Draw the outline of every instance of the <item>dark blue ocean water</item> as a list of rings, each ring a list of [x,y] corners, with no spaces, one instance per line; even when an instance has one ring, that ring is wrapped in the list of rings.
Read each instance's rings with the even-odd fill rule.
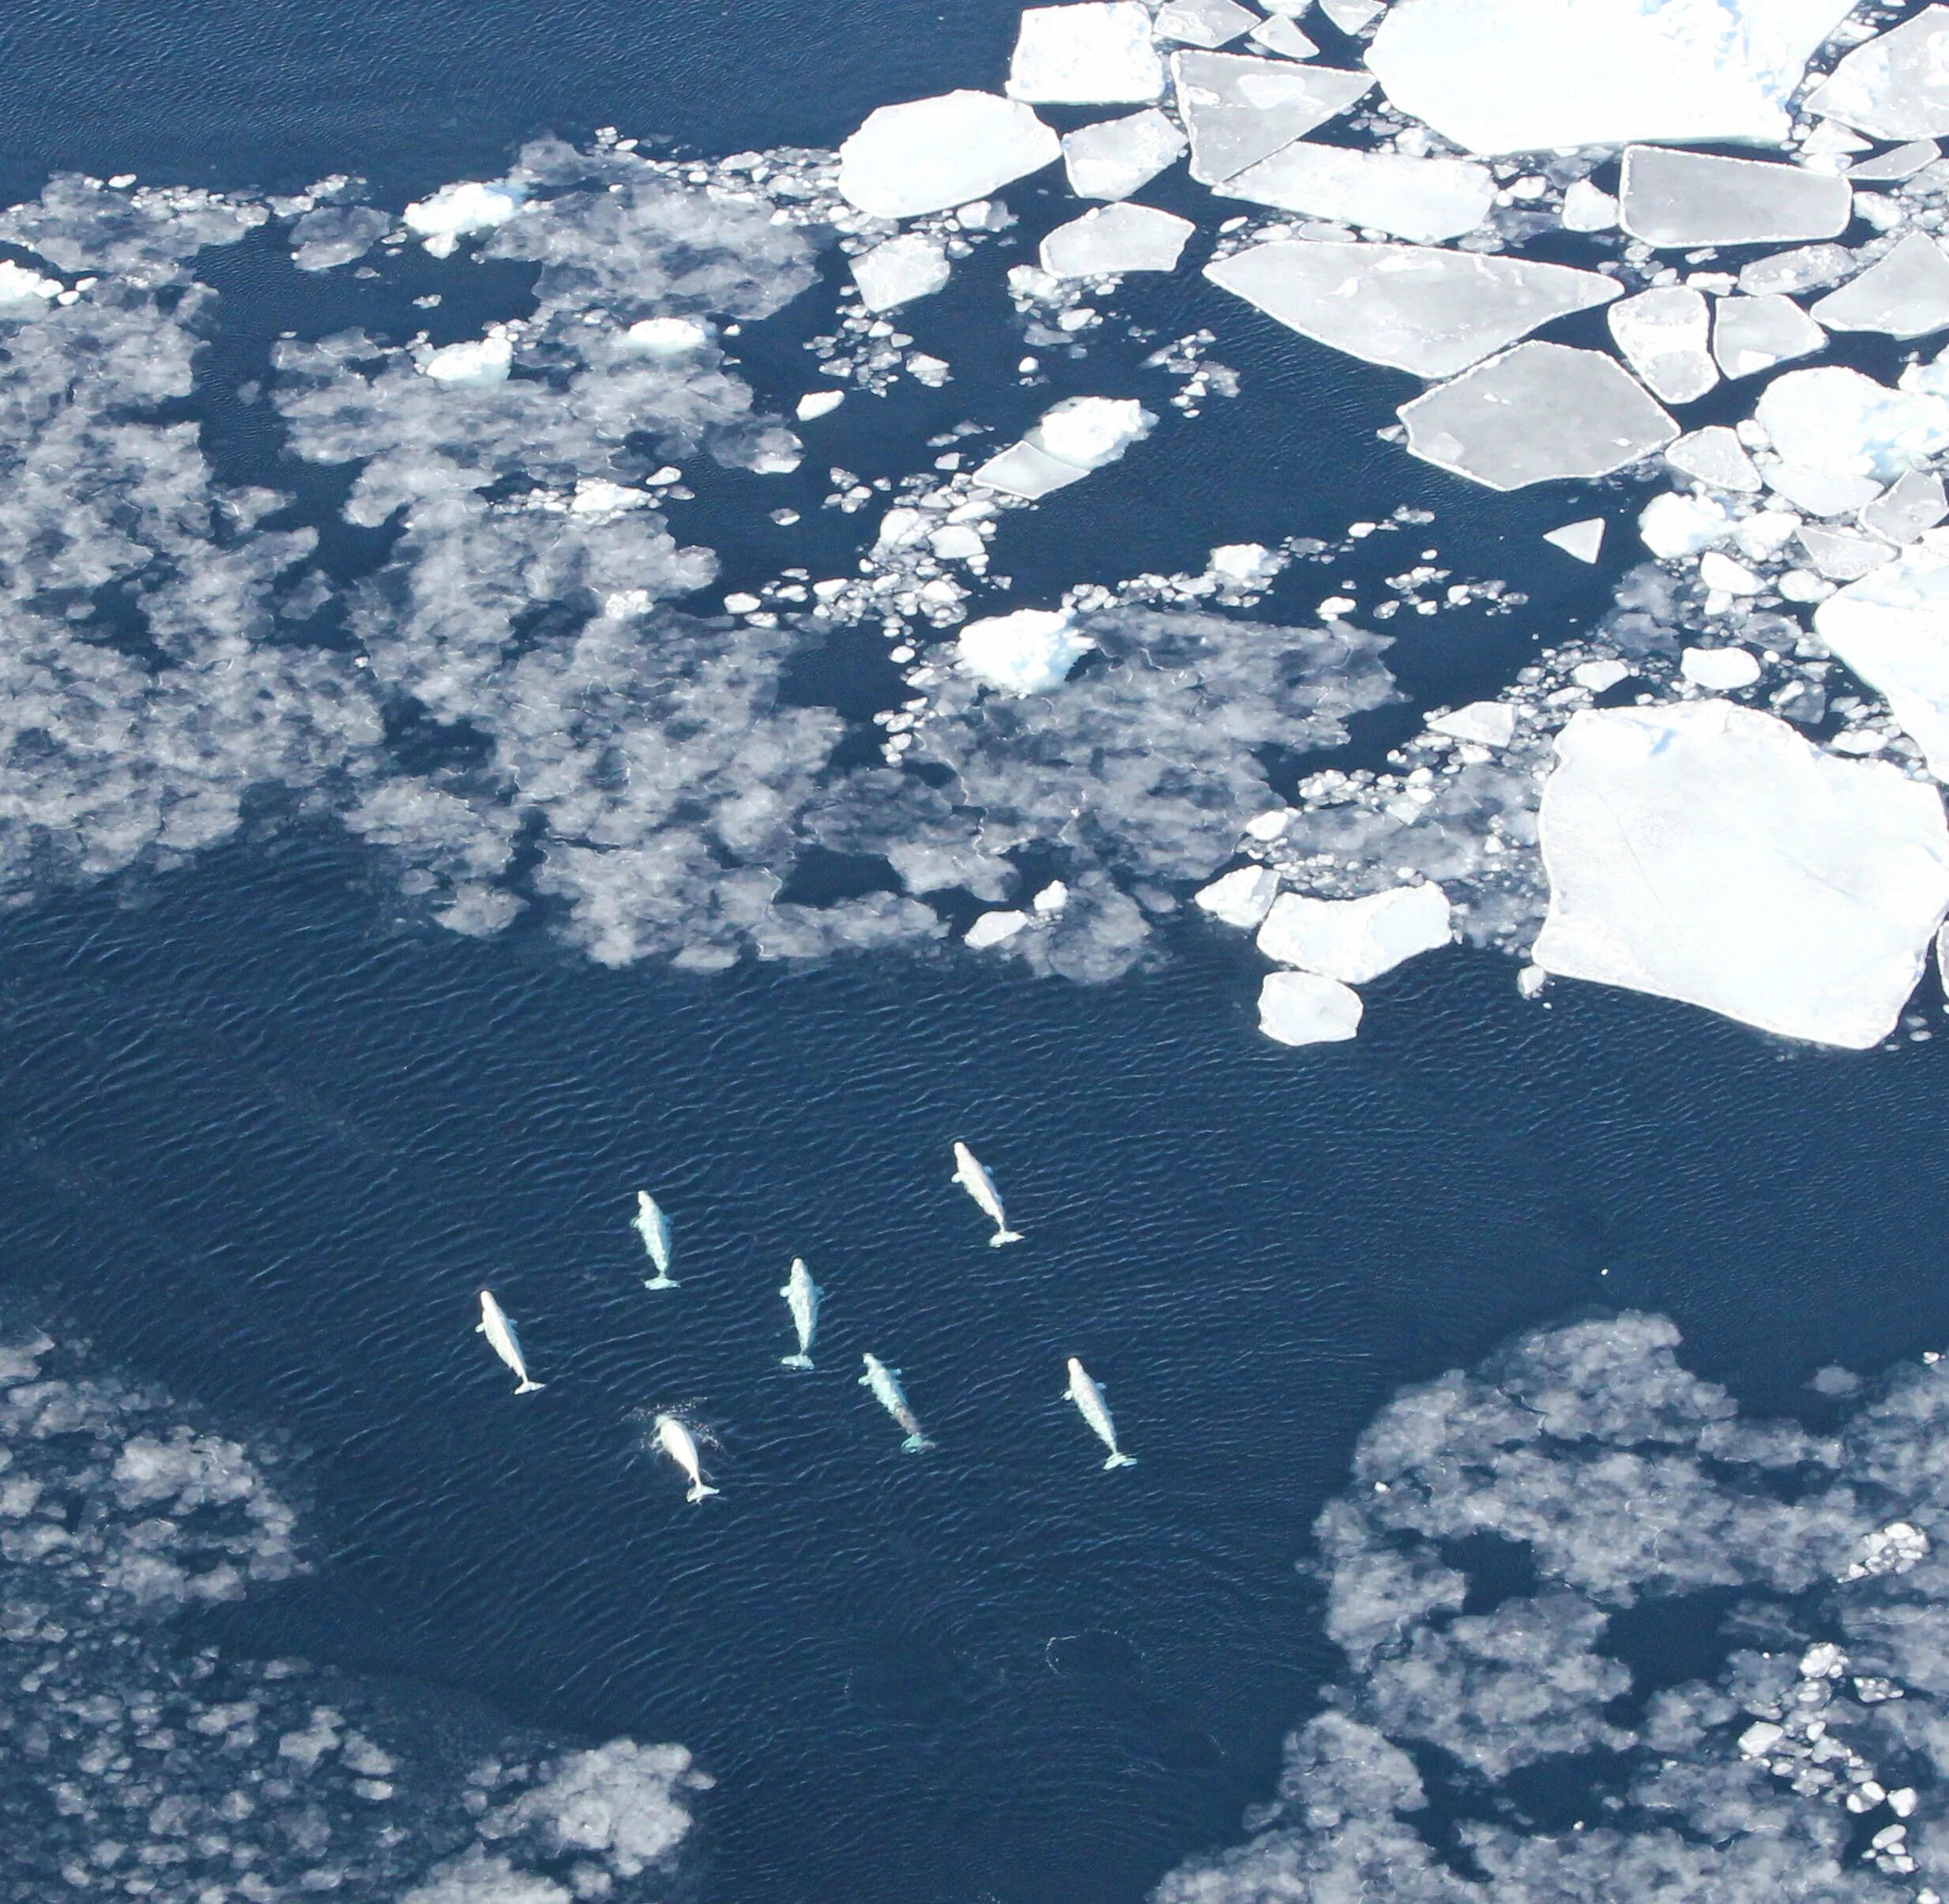
[[[1776,1408],[1823,1362],[1871,1365],[1947,1335],[1945,1044],[1850,1057],[1788,1050],[1686,1009],[1584,988],[1521,1004],[1507,961],[1457,951],[1375,985],[1356,1044],[1293,1054],[1257,1036],[1251,954],[1188,931],[1160,969],[1089,992],[941,958],[695,978],[593,968],[536,934],[476,946],[402,921],[383,871],[329,835],[256,838],[156,881],[57,897],[0,922],[0,1141],[9,1290],[187,1398],[303,1445],[318,1571],[217,1621],[226,1644],[421,1681],[562,1733],[681,1740],[720,1780],[692,1855],[711,1900],[1126,1904],[1185,1853],[1230,1838],[1331,1661],[1296,1559],[1362,1424],[1398,1383],[1475,1357],[1513,1328],[1601,1304],[1669,1310],[1703,1370]],[[874,104],[999,73],[1014,10],[996,4],[528,5],[76,6],[36,0],[0,21],[0,184],[28,192],[56,167],[288,189],[329,170],[363,171],[388,200],[500,166],[521,137],[614,123],[713,149],[838,139]],[[1010,528],[1010,566],[1063,581],[1195,564],[1212,541],[1316,532],[1425,500],[1458,567],[1520,576],[1529,611],[1406,630],[1390,661],[1418,698],[1489,691],[1538,640],[1601,611],[1606,581],[1520,553],[1587,498],[1484,499],[1405,462],[1370,435],[1400,393],[1231,314],[1222,357],[1247,373],[1248,397]],[[691,1399],[721,1433],[721,1499],[690,1509],[668,1467],[636,1451],[629,1411]],[[516,1405],[470,1326],[483,1282],[516,1314],[546,1394]],[[1138,1468],[1112,1476],[1059,1391],[1071,1353],[1103,1379]],[[916,1461],[852,1378],[864,1349],[898,1364],[939,1452]],[[636,1187],[654,1187],[678,1225],[682,1289],[650,1297],[628,1220]],[[1027,1243],[996,1252],[947,1170],[958,1137],[993,1167]],[[800,1253],[828,1291],[815,1374],[792,1376],[779,1283]],[[292,277],[246,248],[212,265],[244,322]],[[708,491],[680,532],[727,547],[729,584],[778,559],[710,519]],[[275,453],[218,405],[209,423],[219,460]],[[873,468],[872,412],[836,453]],[[1361,730],[1367,758],[1410,716],[1386,713]]]

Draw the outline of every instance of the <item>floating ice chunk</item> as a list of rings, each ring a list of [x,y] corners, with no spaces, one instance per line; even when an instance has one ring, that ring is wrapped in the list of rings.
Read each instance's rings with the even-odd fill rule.
[[[1095,643],[1076,630],[1067,611],[1025,609],[969,623],[962,628],[956,645],[956,662],[963,672],[985,685],[1016,696],[1050,693],[1062,685],[1077,662]]]
[[[1265,544],[1249,543],[1217,546],[1210,551],[1206,572],[1237,583],[1254,584],[1269,582],[1277,576],[1283,564]]]
[[[1274,962],[1353,984],[1368,983],[1418,954],[1448,944],[1453,938],[1450,904],[1439,885],[1404,886],[1356,900],[1320,899],[1292,893],[1281,894],[1274,902],[1256,938],[1258,949]]]
[[[822,389],[808,393],[800,399],[796,407],[796,417],[801,421],[810,421],[828,414],[837,408],[845,401],[846,393],[844,389]]]
[[[1714,356],[1727,376],[1736,380],[1761,373],[1782,363],[1810,355],[1824,348],[1827,338],[1820,326],[1791,299],[1783,295],[1764,295],[1719,299],[1714,314]]]
[[[1257,17],[1232,0],[1168,0],[1157,10],[1154,28],[1157,39],[1208,50],[1222,46],[1252,28]]]
[[[1248,35],[1255,44],[1277,55],[1298,60],[1309,59],[1316,55],[1319,48],[1291,19],[1277,13],[1255,24]]]
[[[1465,742],[1470,742],[1499,749],[1507,747],[1513,737],[1516,722],[1515,709],[1506,702],[1478,701],[1429,718],[1426,724],[1431,731]]]
[[[1830,367],[1788,372],[1770,384],[1755,405],[1755,416],[1782,460],[1806,468],[1874,480],[1876,487],[1949,447],[1949,401],[1917,382],[1891,390],[1854,369]],[[1854,506],[1872,499],[1862,496]]]
[[[1798,247],[1751,261],[1741,267],[1737,279],[1738,289],[1749,294],[1790,294],[1838,282],[1853,272],[1857,263],[1853,252],[1830,243]]]
[[[1938,780],[1949,781],[1949,532],[1931,531],[1888,562],[1830,596],[1815,611],[1814,628],[1819,638],[1849,668],[1883,696],[1895,721],[1922,750],[1928,770]]]
[[[1560,477],[1595,477],[1624,467],[1669,443],[1679,433],[1675,422],[1614,359],[1601,353],[1533,341],[1524,343],[1400,407],[1397,413],[1406,427],[1410,453],[1439,466],[1504,491]]]
[[[1007,941],[1029,924],[1029,915],[1018,909],[987,911],[978,916],[964,935],[964,943],[973,949],[980,950]]]
[[[684,356],[708,346],[711,340],[711,330],[704,322],[693,318],[665,316],[640,320],[629,325],[623,339],[629,349],[662,359]]]
[[[318,206],[297,220],[292,230],[292,262],[296,269],[308,272],[325,271],[363,257],[393,224],[389,215],[373,207],[329,204]]]
[[[1094,209],[1048,233],[1039,250],[1041,269],[1057,277],[1078,278],[1120,274],[1134,271],[1172,271],[1195,228],[1190,220],[1149,206],[1119,203]]]
[[[1761,677],[1759,660],[1748,650],[1740,647],[1707,648],[1687,647],[1680,653],[1680,671],[1685,679],[1695,685],[1714,693],[1732,692],[1751,685]]]
[[[0,318],[13,318],[41,314],[65,288],[59,280],[44,277],[10,260],[0,260]]]
[[[1941,156],[1940,146],[1932,140],[1917,140],[1898,145],[1885,152],[1849,167],[1848,175],[1851,182],[1896,182],[1909,179],[1932,164]]]
[[[905,234],[890,239],[852,259],[851,269],[867,310],[876,312],[887,310],[940,290],[950,281],[950,269],[944,248],[935,239],[917,234]]]
[[[1917,231],[1902,238],[1890,252],[1860,275],[1812,305],[1810,317],[1828,329],[1875,331],[1907,340],[1949,326],[1949,258],[1937,239]]]
[[[1622,144],[1632,140],[1784,141],[1790,126],[1785,108],[1811,57],[1849,9],[1845,0],[1398,0],[1375,36],[1366,58],[1392,103],[1465,148],[1481,153],[1522,152],[1548,148]]]
[[[1665,459],[1675,468],[1714,488],[1739,493],[1757,493],[1763,486],[1759,471],[1734,431],[1728,426],[1714,425],[1687,434],[1667,447]]]
[[[988,487],[1031,502],[1081,480],[1089,472],[1049,454],[1025,438],[984,463],[975,472],[975,480]]]
[[[1187,51],[1172,55],[1171,65],[1178,107],[1190,138],[1191,177],[1205,184],[1216,186],[1345,111],[1375,84],[1370,75],[1337,69],[1284,66],[1251,57]]]
[[[1350,36],[1360,33],[1383,12],[1383,0],[1321,0],[1321,9],[1339,31]]]
[[[1207,265],[1204,275],[1297,332],[1356,357],[1434,378],[1451,375],[1556,318],[1601,304],[1620,294],[1616,280],[1598,273],[1503,257],[1400,245],[1281,239],[1248,248]]]
[[[1021,442],[982,465],[974,474],[978,483],[1033,500],[1119,457],[1131,444],[1145,437],[1157,420],[1135,400],[1076,397],[1065,400],[1048,409]]]
[[[1855,581],[1892,559],[1893,552],[1889,544],[1878,537],[1822,527],[1814,524],[1802,524],[1796,536],[1815,572],[1827,580],[1841,583]]]
[[[1221,922],[1241,930],[1256,931],[1279,892],[1279,876],[1271,869],[1260,865],[1240,867],[1199,890],[1195,896],[1198,906]]]
[[[1428,245],[1473,231],[1484,220],[1495,202],[1495,180],[1487,167],[1470,160],[1429,158],[1296,141],[1213,186],[1217,194],[1385,232]]]
[[[1608,325],[1627,362],[1657,397],[1669,403],[1691,402],[1713,389],[1720,379],[1710,350],[1710,312],[1703,292],[1680,286],[1651,288],[1611,306],[1606,314]]]
[[[1010,99],[1030,102],[1080,104],[1149,102],[1160,98],[1164,85],[1164,68],[1152,43],[1150,13],[1140,0],[1072,0],[1072,3],[1026,9],[1022,13],[1006,90]]]
[[[516,216],[523,206],[525,194],[521,187],[506,182],[489,185],[470,182],[446,186],[428,199],[408,205],[402,216],[407,229],[422,239],[427,253],[438,258],[450,256],[460,239],[494,230]]]
[[[1949,832],[1936,791],[1882,763],[1842,761],[1819,751],[1777,718],[1719,700],[1577,713],[1561,732],[1541,799],[1540,837],[1550,887],[1549,912],[1532,956],[1547,971],[1681,999],[1782,1036],[1862,1049],[1887,1036],[1920,973],[1924,951],[1949,901]]]
[[[1586,518],[1545,532],[1543,539],[1571,557],[1586,564],[1594,564],[1600,558],[1607,525],[1603,517]]]
[[[1853,194],[1845,179],[1790,164],[1721,156],[1646,145],[1631,145],[1624,151],[1620,182],[1620,221],[1626,232],[1659,248],[1772,243],[1831,238],[1844,231],[1852,217]]]
[[[1640,537],[1651,553],[1661,559],[1678,559],[1694,555],[1730,536],[1734,525],[1725,510],[1710,498],[1668,492],[1654,497],[1641,513],[1639,520]]]
[[[1627,664],[1618,660],[1607,658],[1594,660],[1577,664],[1571,670],[1571,679],[1578,686],[1593,694],[1604,692],[1630,677],[1632,671]]]
[[[1709,590],[1728,596],[1741,596],[1759,593],[1765,585],[1761,578],[1752,570],[1719,551],[1714,551],[1702,555],[1699,563],[1699,579]],[[1716,612],[1708,603],[1708,612]]]
[[[1619,204],[1616,197],[1598,187],[1588,179],[1575,180],[1565,190],[1560,220],[1566,229],[1582,232],[1595,232],[1614,229],[1618,223]]]
[[[839,148],[838,190],[850,205],[874,216],[895,220],[951,209],[983,198],[1055,160],[1062,149],[1056,135],[1022,102],[979,91],[960,90],[937,96],[877,108]]]
[[[1277,971],[1267,974],[1262,984],[1259,1003],[1260,1030],[1275,1041],[1293,1047],[1350,1040],[1356,1036],[1364,1010],[1357,994],[1337,980],[1304,971]]]
[[[1949,131],[1949,7],[1932,4],[1899,25],[1850,51],[1806,102],[1811,110],[1849,124],[1879,139],[1931,139]]]
[[[1861,525],[1871,532],[1898,547],[1907,544],[1949,517],[1949,500],[1941,477],[1937,473],[1912,469],[1860,511]]]
[[[483,339],[451,344],[431,352],[420,366],[423,374],[436,382],[457,387],[483,388],[506,382],[509,378],[512,358],[512,348],[506,337],[491,336]]]
[[[1063,136],[1060,145],[1070,189],[1080,197],[1113,200],[1125,198],[1171,165],[1188,149],[1184,136],[1165,115],[1153,107],[1121,119],[1094,123]]]

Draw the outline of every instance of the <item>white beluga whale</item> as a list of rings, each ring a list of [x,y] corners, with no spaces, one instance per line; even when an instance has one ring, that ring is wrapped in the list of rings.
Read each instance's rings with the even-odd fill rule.
[[[795,1257],[791,1263],[788,1281],[778,1292],[787,1303],[796,1332],[800,1352],[781,1359],[783,1367],[810,1371],[814,1365],[807,1353],[815,1339],[819,1303],[822,1294],[803,1259]]]
[[[1006,1228],[1003,1205],[991,1176],[963,1142],[956,1141],[953,1146],[956,1167],[952,1180],[963,1187],[984,1213],[996,1225],[995,1232],[989,1240],[991,1247],[1022,1240],[1021,1234]]]
[[[644,1243],[645,1247],[657,1272],[654,1279],[646,1279],[644,1286],[653,1289],[678,1286],[668,1273],[672,1257],[672,1229],[668,1217],[649,1192],[638,1191],[638,1214],[632,1225]]]
[[[1122,1453],[1119,1448],[1115,1426],[1100,1387],[1076,1357],[1067,1358],[1068,1386],[1063,1396],[1074,1403],[1086,1423],[1111,1452],[1103,1465],[1106,1470],[1135,1464],[1135,1458]]]
[[[671,1460],[687,1475],[690,1484],[687,1492],[686,1499],[694,1504],[721,1492],[702,1480],[699,1451],[692,1430],[674,1413],[660,1413],[653,1418],[653,1431],[657,1443]]]
[[[483,1289],[478,1293],[482,1317],[476,1330],[484,1335],[498,1357],[517,1377],[517,1394],[537,1391],[547,1386],[529,1379],[515,1329],[491,1293]]]
[[[861,1386],[868,1387],[876,1399],[907,1432],[902,1445],[904,1451],[917,1453],[933,1448],[936,1445],[924,1435],[901,1387],[899,1370],[890,1368],[869,1353],[863,1357],[866,1372],[859,1379]]]

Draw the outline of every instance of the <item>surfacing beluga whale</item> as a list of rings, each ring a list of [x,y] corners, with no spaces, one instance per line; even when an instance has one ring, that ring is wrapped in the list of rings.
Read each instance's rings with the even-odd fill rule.
[[[822,1293],[813,1279],[803,1259],[795,1257],[791,1263],[788,1281],[778,1292],[787,1303],[797,1334],[799,1353],[781,1358],[783,1367],[809,1371],[814,1365],[807,1352],[812,1345],[817,1326],[818,1307]]]
[[[991,1176],[965,1143],[957,1140],[953,1146],[956,1168],[951,1180],[961,1185],[996,1225],[995,1233],[988,1239],[991,1247],[1022,1240],[1021,1233],[1007,1229],[1003,1202]]]
[[[888,1367],[870,1353],[863,1356],[866,1372],[859,1379],[860,1385],[868,1387],[876,1399],[908,1433],[902,1444],[903,1452],[916,1453],[932,1449],[936,1444],[925,1436],[905,1398],[899,1381],[900,1371]]]
[[[483,1289],[478,1293],[482,1318],[476,1326],[476,1332],[483,1334],[499,1358],[517,1378],[517,1394],[536,1392],[547,1386],[530,1379],[514,1327],[490,1291]]]
[[[645,1191],[637,1193],[638,1214],[632,1225],[643,1241],[647,1253],[655,1266],[658,1274],[653,1279],[645,1279],[645,1288],[661,1289],[679,1286],[668,1273],[672,1257],[672,1230],[668,1219],[653,1198]]]
[[[1119,1449],[1116,1430],[1101,1388],[1076,1357],[1071,1356],[1066,1363],[1070,1385],[1063,1392],[1063,1398],[1073,1401],[1090,1428],[1111,1451],[1103,1465],[1105,1470],[1135,1465],[1135,1458],[1122,1453]]]
[[[685,1499],[694,1504],[721,1492],[702,1479],[698,1449],[691,1429],[675,1414],[661,1412],[653,1417],[653,1434],[660,1447],[687,1477],[690,1484]]]

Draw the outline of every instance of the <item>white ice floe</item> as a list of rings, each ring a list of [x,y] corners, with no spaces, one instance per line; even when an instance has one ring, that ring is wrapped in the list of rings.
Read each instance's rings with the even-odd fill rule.
[[[1620,468],[1665,446],[1680,433],[1672,418],[1614,359],[1602,353],[1532,341],[1522,344],[1399,408],[1412,454],[1499,491],[1562,477],[1594,477]]]
[[[875,313],[890,310],[940,290],[950,281],[950,268],[945,250],[938,241],[920,234],[910,233],[894,237],[851,259],[851,269],[867,310]]]
[[[1259,1002],[1260,1030],[1275,1041],[1294,1047],[1349,1040],[1356,1037],[1364,1010],[1358,994],[1335,980],[1306,972],[1287,970],[1268,973],[1262,982]]]
[[[1270,51],[1289,58],[1304,60],[1314,57],[1319,48],[1289,17],[1276,13],[1258,23],[1247,35],[1255,43]]]
[[[1017,909],[998,909],[984,912],[975,920],[964,935],[964,944],[979,950],[1008,941],[1030,924],[1029,914]]]
[[[1171,64],[1178,108],[1191,141],[1191,175],[1207,186],[1221,183],[1345,111],[1374,85],[1371,75],[1337,69],[1284,65],[1247,56],[1187,51],[1172,55]]]
[[[1800,83],[1807,62],[1849,9],[1845,0],[1397,0],[1375,35],[1366,57],[1392,103],[1466,149],[1487,154],[1650,140],[1782,141],[1790,128],[1785,104]]]
[[[1667,491],[1652,497],[1639,517],[1639,536],[1652,555],[1665,560],[1682,559],[1727,540],[1733,533],[1735,523],[1726,510],[1713,498]]]
[[[1907,340],[1949,327],[1949,255],[1937,239],[1919,231],[1906,234],[1888,253],[1860,275],[1812,306],[1810,318],[1830,330],[1871,330]]]
[[[1488,168],[1471,160],[1419,157],[1296,141],[1215,185],[1221,196],[1237,198],[1431,245],[1479,228],[1493,207],[1496,186]]]
[[[1161,111],[1151,108],[1116,119],[1099,122],[1063,136],[1061,146],[1068,182],[1077,196],[1109,200],[1123,200],[1168,167],[1187,150],[1187,141],[1175,124]]]
[[[1060,141],[1026,103],[973,89],[877,108],[840,147],[837,190],[850,205],[875,217],[899,219],[950,209],[980,199],[1053,162],[1060,154]]]
[[[1246,866],[1227,873],[1195,895],[1196,905],[1220,922],[1244,931],[1257,931],[1279,892],[1279,879],[1276,872],[1263,866]]]
[[[1160,41],[1206,49],[1218,48],[1249,31],[1259,17],[1232,0],[1167,0],[1157,10],[1153,29]]]
[[[431,352],[420,366],[423,374],[434,381],[457,387],[483,388],[507,382],[512,362],[512,346],[505,337],[496,335],[479,340],[453,344]]]
[[[1353,36],[1364,31],[1384,11],[1384,0],[1320,0],[1322,13],[1343,33]]]
[[[1405,886],[1357,899],[1323,899],[1287,892],[1275,899],[1256,937],[1258,950],[1276,963],[1356,985],[1369,982],[1415,956],[1450,943],[1452,935],[1450,903],[1439,886]]]
[[[984,685],[1014,695],[1048,694],[1062,686],[1078,660],[1095,645],[1076,630],[1067,611],[1025,609],[969,623],[961,629],[956,645],[956,661],[961,672]]]
[[[1241,250],[1206,266],[1206,276],[1297,332],[1360,359],[1433,378],[1452,375],[1556,318],[1604,303],[1620,293],[1616,280],[1598,273],[1497,256],[1392,244],[1280,239]]]
[[[1137,271],[1172,271],[1195,228],[1190,220],[1149,206],[1119,202],[1092,210],[1050,232],[1042,242],[1038,258],[1042,269],[1056,277],[1079,278],[1116,275]]]
[[[1920,139],[1907,142],[1847,167],[1850,182],[1892,182],[1906,180],[1932,164],[1941,156],[1940,148],[1933,139]]]
[[[1626,232],[1659,249],[1829,239],[1845,231],[1852,216],[1853,193],[1845,179],[1787,164],[1723,156],[1648,145],[1631,145],[1624,152],[1621,170],[1620,221]]]
[[[1545,532],[1544,540],[1574,559],[1587,565],[1597,563],[1601,552],[1606,529],[1606,520],[1601,517],[1584,519]]]
[[[697,318],[677,316],[660,316],[632,322],[624,334],[624,344],[631,351],[652,357],[665,359],[684,356],[707,347],[712,340],[709,325]]]
[[[1561,732],[1541,806],[1541,848],[1550,885],[1550,909],[1533,957],[1545,970],[1684,1000],[1785,1037],[1861,1049],[1888,1035],[1919,975],[1925,951],[1949,901],[1949,833],[1936,791],[1880,762],[1845,761],[1823,753],[1775,717],[1718,700],[1684,705],[1580,711]]]
[[[1736,647],[1718,648],[1687,647],[1680,654],[1680,672],[1686,681],[1714,694],[1732,692],[1751,686],[1760,678],[1761,667],[1757,657],[1745,648]]]
[[[490,185],[469,182],[446,186],[429,198],[406,205],[402,217],[407,228],[422,240],[427,252],[438,258],[451,255],[461,238],[480,235],[506,224],[521,211],[526,195],[521,187],[506,182]]]
[[[1949,131],[1949,7],[1932,4],[1890,31],[1854,49],[1840,62],[1830,77],[1811,94],[1808,103],[1812,111],[1842,121],[1879,139],[1929,140]]]
[[[1885,698],[1895,723],[1921,747],[1930,771],[1937,779],[1949,781],[1949,532],[1933,529],[1907,548],[1822,602],[1813,616],[1815,632],[1838,660]]]
[[[1514,736],[1516,723],[1516,709],[1508,702],[1499,701],[1477,701],[1430,717],[1426,723],[1429,730],[1450,738],[1499,749],[1507,747]]]
[[[1778,294],[1726,297],[1717,300],[1714,316],[1713,355],[1727,378],[1736,380],[1761,373],[1779,364],[1815,353],[1825,347],[1827,337],[1820,325],[1789,298]]]
[[[1033,103],[1086,104],[1151,102],[1161,97],[1165,70],[1152,41],[1150,11],[1138,0],[1071,0],[1071,3],[1029,8],[1022,12],[1006,90],[1010,99]]]
[[[1617,225],[1619,206],[1616,195],[1604,191],[1587,178],[1575,180],[1565,189],[1561,210],[1561,221],[1566,229],[1586,233],[1613,230]]]
[[[0,318],[13,318],[41,314],[65,288],[58,280],[41,275],[11,260],[0,260]]]
[[[1740,267],[1736,280],[1737,289],[1748,294],[1795,294],[1838,283],[1856,270],[1858,262],[1856,254],[1841,246],[1825,243],[1796,247],[1750,261]]]
[[[1738,493],[1756,493],[1764,486],[1760,472],[1733,427],[1714,424],[1690,433],[1673,442],[1665,451],[1665,460],[1675,468],[1713,488]]]
[[[1145,437],[1157,420],[1135,400],[1076,397],[1053,405],[1020,442],[990,460],[975,472],[976,482],[1032,501],[1118,459],[1131,444]]]
[[[1896,547],[1905,546],[1949,517],[1949,499],[1941,476],[1932,471],[1913,469],[1903,475],[1883,493],[1861,509],[1859,520],[1864,529]]]
[[[1593,694],[1602,693],[1630,677],[1632,671],[1629,664],[1618,659],[1605,658],[1578,664],[1571,669],[1571,681]]]
[[[795,409],[796,417],[801,421],[814,420],[837,409],[845,401],[847,393],[842,389],[825,389],[809,392],[800,398]]]
[[[1676,285],[1650,288],[1611,306],[1605,315],[1613,338],[1630,367],[1657,397],[1667,403],[1690,402],[1709,392],[1720,380],[1710,351],[1710,314],[1704,294],[1695,289]]]
[[[1858,507],[1870,501],[1885,484],[1949,448],[1949,402],[1909,374],[1901,388],[1891,389],[1857,371],[1838,366],[1788,372],[1770,382],[1755,405],[1755,416],[1778,457],[1789,465],[1868,487],[1849,506]]]

